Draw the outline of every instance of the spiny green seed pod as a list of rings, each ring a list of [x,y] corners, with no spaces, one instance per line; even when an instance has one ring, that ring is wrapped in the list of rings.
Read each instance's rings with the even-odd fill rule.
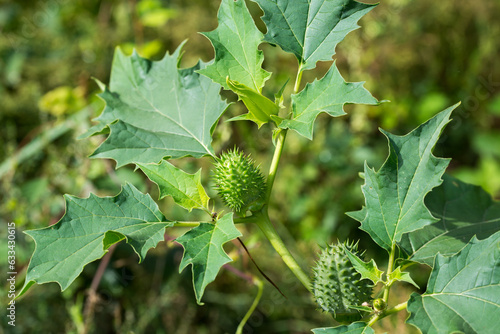
[[[359,256],[356,245],[346,242],[342,244],[331,245],[322,250],[320,254],[314,270],[314,276],[312,282],[313,292],[319,306],[324,310],[332,314],[337,321],[342,323],[346,322],[349,323],[360,319],[362,314],[357,310],[350,307],[354,306],[359,306],[366,302],[371,300],[372,288],[368,279],[361,280],[361,276],[354,268],[350,260],[345,251],[345,247],[353,253]]]
[[[248,210],[255,211],[261,209],[264,203],[263,199],[266,191],[266,185],[265,180],[258,166],[255,166],[254,162],[250,157],[243,154],[237,149],[226,151],[222,154],[215,164],[214,178],[216,183],[216,187],[219,195],[226,205],[237,212],[244,212]]]

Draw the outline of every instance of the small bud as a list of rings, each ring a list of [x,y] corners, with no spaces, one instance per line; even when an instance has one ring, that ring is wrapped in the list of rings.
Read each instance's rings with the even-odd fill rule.
[[[378,298],[373,301],[373,307],[375,310],[380,312],[381,311],[385,310],[387,306],[387,304],[382,298]]]

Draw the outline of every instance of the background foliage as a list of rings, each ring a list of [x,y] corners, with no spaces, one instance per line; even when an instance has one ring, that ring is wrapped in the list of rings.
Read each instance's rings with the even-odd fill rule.
[[[480,185],[499,200],[500,190],[500,67],[496,66],[500,45],[494,36],[500,36],[500,25],[494,15],[500,11],[500,4],[492,1],[408,1],[386,0],[361,20],[362,28],[350,34],[337,50],[337,65],[346,81],[367,80],[365,86],[375,97],[392,101],[376,108],[365,106],[348,107],[348,117],[332,119],[321,114],[314,130],[314,142],[290,132],[275,186],[275,195],[270,213],[274,221],[287,226],[289,233],[277,226],[285,239],[296,239],[299,253],[312,264],[317,247],[341,239],[361,239],[360,247],[376,259],[380,249],[343,212],[358,209],[363,202],[359,176],[365,160],[372,166],[380,166],[387,152],[386,140],[377,130],[379,126],[393,133],[405,133],[447,106],[462,101],[436,148],[435,155],[453,158],[448,172],[464,181]],[[34,243],[20,231],[54,224],[64,214],[64,193],[87,197],[91,191],[99,195],[115,195],[125,180],[156,196],[157,189],[140,173],[125,167],[115,170],[113,162],[86,158],[103,138],[78,141],[74,139],[92,125],[90,119],[98,114],[104,105],[94,96],[99,90],[91,76],[108,83],[114,47],[118,45],[128,54],[135,46],[142,56],[160,60],[168,49],[172,53],[183,40],[189,39],[184,48],[183,67],[193,66],[200,56],[205,62],[214,57],[210,42],[196,31],[210,31],[215,28],[219,1],[181,0],[80,1],[45,0],[20,2],[4,1],[0,6],[0,206],[1,223],[15,221],[18,229],[17,250],[18,273],[25,269]],[[86,291],[92,283],[98,264],[93,262],[63,295],[55,283],[35,288],[18,304],[16,332],[79,332],[86,324],[90,330],[99,328],[99,332],[218,333],[233,331],[253,298],[254,287],[227,270],[206,290],[203,307],[197,306],[192,290],[190,272],[176,273],[183,250],[171,241],[159,245],[140,266],[132,249],[118,245],[98,289],[98,300],[92,317],[85,313]],[[307,333],[309,328],[332,325],[330,317],[319,313],[307,294],[291,274],[286,271],[265,241],[255,237],[244,240],[261,267],[278,283],[289,299],[284,299],[269,284],[258,310],[249,321],[249,333]],[[220,123],[213,146],[219,152],[237,145],[267,169],[269,163],[268,130],[256,132],[256,125],[245,122]],[[289,77],[293,79],[297,65],[294,57],[268,45],[262,45],[265,57],[263,67],[274,74],[268,84],[269,92],[278,90]],[[240,271],[256,271],[236,244],[229,252]],[[381,325],[385,331],[403,333],[409,329],[402,324],[406,315],[402,313],[398,320],[384,319]],[[305,71],[303,83],[322,76],[330,66],[323,62],[317,71]],[[188,158],[183,167],[193,173],[201,166]],[[223,120],[242,113],[242,105],[235,105]],[[394,293],[404,299],[413,288],[402,286]],[[170,199],[159,202],[163,212],[172,212]],[[262,14],[256,4],[249,2],[248,6],[256,18]],[[2,229],[0,247],[5,250],[6,231]],[[6,263],[4,250],[0,255],[0,267]],[[1,301],[6,300],[5,289],[1,289]],[[173,212],[171,218],[181,217],[182,212]],[[49,321],[55,313],[61,321]],[[204,168],[204,179],[208,180],[208,168]],[[413,277],[418,283],[427,277]],[[287,221],[279,220],[286,211]]]

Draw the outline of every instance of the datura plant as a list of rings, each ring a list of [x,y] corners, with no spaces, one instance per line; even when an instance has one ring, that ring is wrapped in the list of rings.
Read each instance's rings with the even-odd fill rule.
[[[288,267],[316,301],[318,310],[332,314],[332,327],[312,329],[314,333],[374,333],[372,326],[383,317],[405,310],[410,314],[406,322],[424,333],[497,333],[500,308],[500,205],[480,188],[465,184],[444,174],[450,160],[433,156],[432,151],[457,104],[446,109],[403,137],[381,130],[388,141],[389,155],[378,171],[365,164],[362,190],[365,200],[361,210],[348,213],[387,255],[387,266],[381,271],[373,259],[367,262],[355,242],[343,242],[326,246],[317,257],[314,268],[304,269],[290,252],[269,219],[268,208],[273,198],[273,186],[289,130],[312,141],[315,120],[321,112],[336,117],[344,116],[344,104],[378,105],[382,102],[373,97],[360,82],[345,82],[334,61],[323,77],[301,86],[303,73],[315,69],[318,62],[332,60],[337,44],[358,27],[357,22],[377,5],[349,0],[272,1],[254,0],[264,12],[262,19],[268,31],[264,34],[257,28],[244,0],[222,0],[218,14],[218,28],[204,34],[214,46],[215,59],[207,63],[201,61],[191,68],[178,68],[184,43],[159,61],[148,60],[134,53],[128,57],[118,48],[114,56],[109,85],[99,83],[106,106],[94,125],[82,138],[104,134],[108,138],[92,153],[92,158],[114,159],[118,168],[130,164],[159,186],[159,200],[168,196],[189,212],[196,209],[207,213],[206,221],[193,222],[171,221],[151,197],[127,183],[116,197],[99,197],[92,194],[87,199],[66,195],[66,213],[58,223],[49,227],[25,232],[35,241],[36,246],[27,271],[25,283],[18,296],[25,294],[32,285],[56,281],[63,291],[77,278],[88,263],[99,259],[115,244],[123,240],[130,245],[142,262],[149,250],[164,240],[165,233],[180,226],[191,228],[175,240],[185,249],[179,270],[191,266],[195,298],[200,305],[208,284],[215,280],[222,266],[232,261],[222,246],[242,235],[236,224],[256,224],[282,259],[282,265]],[[269,172],[265,175],[247,153],[237,148],[217,155],[212,145],[212,136],[219,120],[230,104],[220,97],[221,88],[234,93],[248,110],[230,120],[256,122],[255,131],[265,131],[275,151],[269,162]],[[295,56],[298,61],[292,95],[284,97],[285,88],[273,93],[263,88],[271,73],[262,68],[264,56],[258,46],[267,42]],[[395,305],[389,297],[391,288],[398,281],[416,285],[406,268],[415,264],[424,264],[433,268],[424,294],[413,293],[406,302]],[[170,162],[184,157],[207,158],[213,161],[212,180],[222,201],[213,201],[204,189],[200,171],[191,175]],[[235,332],[241,333],[246,321],[258,305],[261,290]],[[228,207],[214,208],[222,202]]]

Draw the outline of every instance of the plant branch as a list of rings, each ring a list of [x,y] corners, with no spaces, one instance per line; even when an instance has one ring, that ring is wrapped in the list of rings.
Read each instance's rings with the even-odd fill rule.
[[[260,213],[254,213],[253,217],[259,218],[256,222],[259,227],[270,242],[273,247],[281,257],[285,263],[304,286],[307,290],[311,292],[311,284],[308,276],[299,265],[288,249],[270,221],[268,211],[268,205],[270,200],[275,179],[279,163],[283,150],[287,132],[287,129],[281,129],[281,130],[276,141],[276,145],[269,172],[267,182],[267,188],[265,196],[265,205]],[[302,63],[299,63],[297,75],[294,86],[294,93],[297,93],[300,87],[300,83],[302,78]]]
[[[407,307],[407,301],[402,303],[401,303],[383,312],[384,316],[384,317],[394,313],[396,313],[406,309]]]
[[[179,222],[174,222],[174,227],[196,227],[202,223],[213,223],[213,221],[181,221]],[[252,216],[247,217],[237,218],[233,219],[234,224],[238,224],[251,223],[256,222],[256,217]]]
[[[273,225],[271,223],[267,211],[263,210],[264,212],[258,215],[261,219],[257,222],[257,224],[278,254],[279,254],[285,263],[294,274],[304,286],[308,290],[311,292],[311,286],[310,281],[308,275],[304,272],[288,249],[280,237],[277,233]]]
[[[279,163],[283,150],[286,137],[287,129],[282,129],[277,139],[276,146],[272,160],[268,177],[267,182],[267,188],[266,192],[265,203],[269,203],[270,198]]]
[[[396,243],[394,242],[391,247],[389,258],[388,266],[386,276],[387,278],[391,274],[394,268],[395,257],[396,249]],[[382,297],[385,302],[388,303],[389,294],[391,286],[386,284],[386,285],[384,289],[383,297]]]
[[[302,63],[299,63],[299,65],[298,70],[294,87],[294,94],[296,94],[300,88],[300,82],[301,84],[303,70],[302,69]]]
[[[405,302],[397,305],[392,308],[386,310],[382,312],[375,314],[370,320],[367,325],[371,327],[376,322],[387,316],[401,311],[406,309],[407,307],[407,302]]]
[[[258,290],[257,294],[251,306],[247,312],[238,326],[237,331],[236,329],[236,334],[240,334],[243,333],[243,329],[246,323],[252,314],[255,310],[258,304],[259,303],[263,293],[263,282],[258,279],[254,279],[254,284],[257,286]]]
[[[268,177],[267,184],[267,188],[265,200],[266,203],[269,203],[270,198],[277,170],[281,156],[283,151],[285,139],[286,139],[287,129],[281,129],[276,142],[276,146],[272,160]],[[302,63],[299,63],[297,74],[294,86],[294,93],[297,93],[300,88],[300,84],[302,79]]]
[[[109,247],[108,251],[101,260],[91,283],[91,286],[88,292],[88,297],[85,305],[84,314],[84,328],[83,332],[87,333],[89,330],[91,322],[94,312],[95,306],[99,299],[97,293],[98,288],[104,273],[108,265],[112,255],[117,245],[115,244]]]

